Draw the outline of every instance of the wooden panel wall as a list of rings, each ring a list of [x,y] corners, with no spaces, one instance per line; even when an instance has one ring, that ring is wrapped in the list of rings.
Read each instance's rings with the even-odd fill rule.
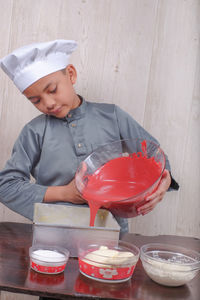
[[[90,101],[94,101],[116,103],[128,112],[160,141],[162,147],[168,155],[172,166],[172,173],[180,184],[180,192],[169,192],[163,201],[148,215],[130,220],[130,228],[132,232],[152,235],[161,234],[174,234],[200,237],[200,220],[199,216],[200,206],[200,77],[200,44],[199,40],[200,16],[200,0],[54,0],[0,0],[1,17],[0,22],[0,57],[6,55],[9,51],[26,44],[39,41],[46,41],[60,38],[77,40],[79,44],[78,50],[72,55],[72,61],[78,69],[78,82],[76,86],[76,91]],[[10,155],[13,144],[24,124],[37,115],[38,113],[17,90],[3,72],[0,72],[0,168],[2,168]],[[0,204],[0,221],[30,222],[29,221]],[[28,299],[38,298],[22,295],[15,295],[3,292],[0,300]]]

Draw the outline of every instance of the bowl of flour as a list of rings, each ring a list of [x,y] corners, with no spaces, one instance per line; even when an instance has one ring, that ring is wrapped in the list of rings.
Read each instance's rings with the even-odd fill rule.
[[[66,266],[67,262],[69,258],[69,251],[66,249],[61,247],[51,246],[33,246],[29,248],[30,263],[30,267],[35,271],[40,272],[38,273],[53,274],[57,274],[63,272]]]
[[[173,245],[154,243],[143,245],[140,249],[140,258],[142,262],[143,267],[148,276],[154,281],[161,285],[174,287],[183,285],[192,280],[197,274],[200,269],[200,253],[189,249]]]

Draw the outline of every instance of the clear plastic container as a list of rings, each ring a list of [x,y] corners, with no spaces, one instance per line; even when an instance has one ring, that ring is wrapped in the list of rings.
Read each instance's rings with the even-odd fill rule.
[[[69,256],[69,251],[66,249],[61,247],[49,246],[33,246],[29,248],[30,263],[30,267],[34,270],[40,273],[51,274],[57,274],[63,272],[66,266]]]
[[[79,246],[79,269],[81,273],[87,277],[98,281],[114,283],[123,282],[129,280],[132,276],[137,263],[139,258],[139,249],[132,244],[123,241],[119,241],[118,245],[112,244],[112,240],[106,243],[104,240],[103,244],[92,243],[86,244]]]
[[[200,269],[200,253],[189,249],[177,246],[164,244],[154,243],[143,245],[140,249],[140,258],[142,262],[144,269],[149,277],[154,281],[162,285],[167,286],[180,286],[185,284],[194,278],[197,274]]]
[[[165,155],[161,148],[156,144],[151,141],[139,139],[128,139],[124,140],[121,140],[107,144],[98,148],[81,163],[76,173],[75,179],[77,188],[84,198],[84,192],[87,187],[92,174],[99,174],[101,177],[102,167],[113,159],[133,157],[133,159],[139,159],[144,156],[147,162],[151,161],[158,165],[159,171],[157,177],[151,180],[153,178],[147,169],[143,166],[140,173],[140,182],[136,182],[136,177],[133,163],[121,165],[114,173],[107,174],[106,179],[103,179],[104,183],[106,181],[108,185],[104,187],[104,191],[112,189],[116,190],[116,197],[114,199],[106,198],[101,203],[104,208],[109,209],[114,215],[128,218],[137,216],[137,208],[144,204],[146,201],[146,197],[153,193],[156,189],[159,183],[165,168]],[[128,192],[129,196],[128,198],[120,195],[119,190],[123,192],[125,196],[127,190],[131,191],[138,184],[140,192],[132,194]],[[91,200],[98,204],[98,198],[99,191],[94,188],[94,199]],[[143,183],[146,180],[150,180],[148,187],[143,188]],[[87,202],[92,199],[86,198]]]

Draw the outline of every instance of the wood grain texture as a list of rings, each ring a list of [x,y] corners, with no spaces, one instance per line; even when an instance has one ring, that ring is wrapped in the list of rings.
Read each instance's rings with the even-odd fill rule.
[[[132,220],[131,230],[145,234],[147,227],[149,234],[159,234],[166,231],[171,234],[190,235],[200,236],[199,218],[197,212],[199,209],[199,155],[200,151],[199,138],[199,93],[197,90],[194,97],[194,84],[198,87],[200,78],[196,68],[199,51],[198,45],[199,41],[199,20],[200,14],[199,1],[159,1],[157,16],[157,23],[156,27],[149,79],[148,92],[146,100],[144,119],[144,127],[156,137],[160,141],[161,146],[168,155],[172,166],[172,173],[180,184],[180,191],[177,193],[172,192],[168,193],[160,205],[150,214]],[[193,142],[195,149],[195,155],[192,154]],[[196,115],[195,121],[191,114]]]
[[[37,296],[33,296],[21,294],[22,293],[18,294],[4,291],[2,291],[0,296],[0,300],[37,300],[40,298]]]
[[[0,58],[19,46],[38,41],[46,41],[60,38],[77,40],[79,45],[78,49],[72,56],[71,62],[75,64],[78,72],[78,80],[75,87],[77,92],[90,101],[115,103],[127,111],[160,141],[162,147],[168,155],[171,163],[173,175],[181,185],[180,192],[169,192],[163,201],[148,215],[130,220],[130,228],[132,232],[152,235],[157,234],[174,234],[194,236],[200,237],[199,208],[200,187],[199,158],[200,148],[199,129],[200,122],[199,111],[200,91],[199,50],[200,0],[150,0],[56,0],[16,0],[0,0],[0,6],[3,12],[0,22]],[[39,113],[18,91],[4,73],[0,71],[0,137],[1,145],[0,168],[2,168],[9,157],[14,143],[20,131],[25,124]],[[12,212],[0,203],[0,220],[28,222],[28,220]]]
[[[1,18],[0,25],[1,23],[0,30],[0,36],[3,38],[0,38],[0,56],[1,58],[4,54],[8,52],[9,42],[10,32],[11,18],[12,14],[13,0],[12,0],[5,1],[1,1],[0,4],[1,10],[5,13],[1,14]],[[1,91],[0,104],[0,120],[1,118],[4,110],[3,103],[3,99],[7,98],[7,84],[6,86],[7,79],[3,72],[0,72]]]
[[[181,166],[182,170],[182,174],[181,179],[185,187],[185,189],[180,190],[180,203],[185,209],[177,212],[177,221],[176,230],[177,234],[184,235],[184,229],[186,223],[187,225],[187,230],[189,235],[200,236],[200,219],[199,215],[200,209],[200,203],[199,199],[200,191],[200,41],[198,40],[198,45],[195,78],[194,84],[194,88],[192,92],[192,98],[190,102],[189,116],[185,147],[184,150],[184,159]],[[200,2],[197,10],[200,11]]]

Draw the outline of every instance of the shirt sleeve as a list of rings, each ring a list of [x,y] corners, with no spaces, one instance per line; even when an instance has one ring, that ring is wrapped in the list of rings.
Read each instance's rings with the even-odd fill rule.
[[[134,138],[149,140],[159,145],[160,145],[158,141],[151,135],[138,123],[127,113],[117,106],[115,106],[115,111],[118,123],[121,138],[123,139],[127,139],[131,137]],[[165,168],[170,172],[171,180],[171,184],[169,188],[169,192],[171,190],[176,190],[180,189],[178,184],[172,176],[171,173],[171,169],[169,161],[167,156],[165,153],[166,164]]]
[[[5,168],[0,172],[0,201],[12,210],[32,220],[33,218],[34,207],[34,203],[42,202],[47,188],[46,186],[42,186],[34,183],[31,183],[30,179],[32,171],[34,167],[37,163],[40,157],[40,149],[41,139],[40,135],[36,133],[30,125],[31,124],[27,124],[22,131],[17,140],[14,146],[11,157],[6,164]]]

